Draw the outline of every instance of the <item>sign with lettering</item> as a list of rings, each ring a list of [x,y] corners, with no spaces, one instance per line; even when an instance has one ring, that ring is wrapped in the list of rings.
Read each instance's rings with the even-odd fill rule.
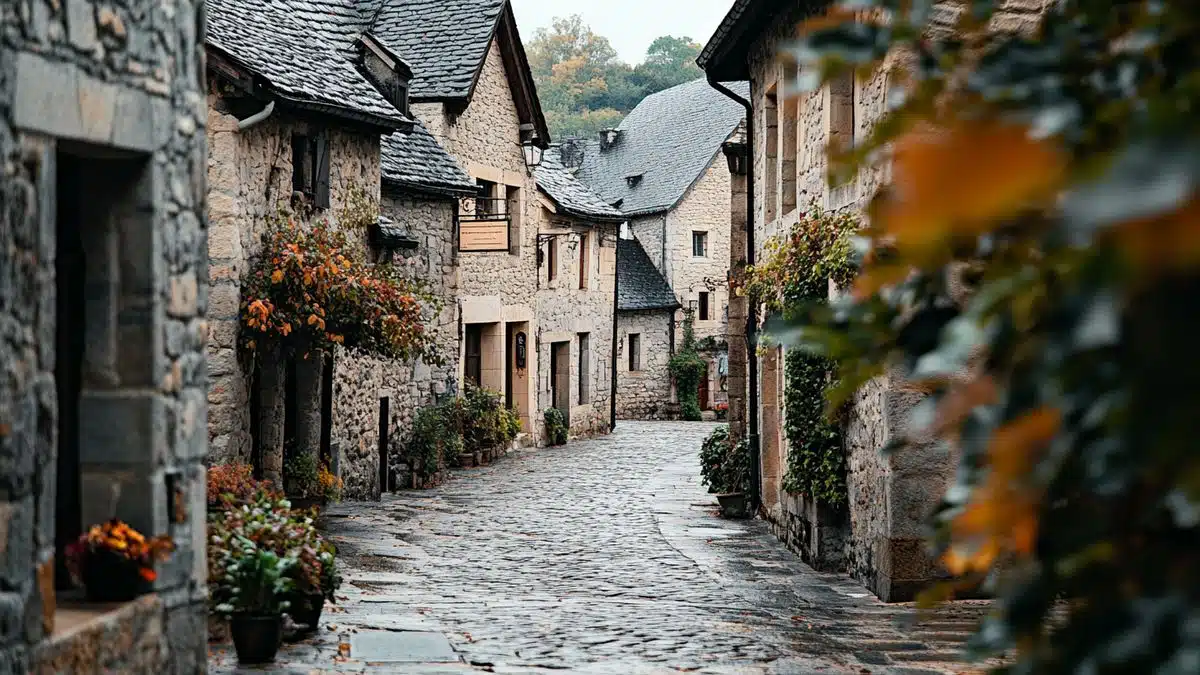
[[[527,365],[527,340],[526,333],[520,331],[516,336],[516,365],[518,369],[525,369]]]

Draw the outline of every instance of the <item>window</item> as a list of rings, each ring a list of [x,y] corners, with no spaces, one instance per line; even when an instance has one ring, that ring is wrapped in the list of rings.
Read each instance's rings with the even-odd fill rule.
[[[464,376],[467,381],[479,386],[482,380],[482,325],[476,324],[468,324],[465,329],[465,345]]]
[[[640,345],[640,334],[630,334],[628,337],[629,346],[628,363],[630,372],[641,370]]]
[[[496,201],[495,202],[496,183],[477,178],[478,196],[476,203],[476,216],[498,215],[500,210]]]
[[[779,182],[779,129],[778,102],[775,87],[772,87],[764,97],[765,139],[765,183],[763,187],[763,193],[766,198],[764,205],[766,222],[772,222],[777,218],[780,187]]]
[[[322,208],[330,208],[328,135],[323,132],[313,134],[294,134],[292,138],[293,184],[293,191],[301,193],[312,200],[315,206]]]
[[[521,244],[522,213],[521,202],[521,191],[520,187],[506,186],[505,188],[507,213],[510,214],[509,227],[509,254],[519,256]]]
[[[591,376],[590,365],[590,342],[588,333],[579,333],[578,338],[579,345],[578,368],[579,387],[578,394],[578,404],[585,404],[590,402],[590,380]]]
[[[785,101],[781,110],[782,118],[781,122],[782,150],[780,158],[782,180],[780,188],[781,192],[781,208],[783,214],[789,214],[797,208],[797,183],[799,107],[800,98],[793,94]],[[789,81],[794,81],[796,77],[796,67],[789,68]]]
[[[856,131],[855,108],[855,81],[853,73],[848,73],[829,82],[829,127],[830,145],[844,151],[854,147]],[[853,201],[855,188],[853,176],[839,176],[835,187],[831,191],[829,196],[831,208],[837,208]]]
[[[547,242],[547,255],[546,257],[548,269],[548,280],[553,281],[557,278],[558,258],[558,245],[557,238],[552,237]]]
[[[699,320],[706,321],[710,319],[710,292],[699,292]]]
[[[707,232],[693,231],[692,235],[693,253],[693,257],[707,257]]]
[[[579,289],[588,289],[589,253],[589,237],[587,232],[580,235],[579,258]]]

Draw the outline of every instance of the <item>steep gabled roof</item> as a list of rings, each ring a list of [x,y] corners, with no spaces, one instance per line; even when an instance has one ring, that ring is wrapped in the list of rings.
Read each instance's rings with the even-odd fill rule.
[[[387,186],[419,192],[451,196],[477,193],[477,185],[458,165],[455,161],[438,143],[418,120],[409,134],[398,133],[383,137],[381,147],[381,170],[383,183]]]
[[[550,137],[524,49],[509,0],[370,0],[379,3],[368,31],[382,43],[405,59],[414,71],[409,93],[412,101],[436,101],[466,104],[472,100],[477,82],[492,43],[499,38],[507,76],[522,124],[531,124],[543,148],[550,143]]]
[[[815,14],[831,4],[830,0],[735,0],[733,5],[697,58],[697,65],[716,81],[727,82],[749,79],[749,51],[755,41],[766,31],[779,24],[792,25],[804,16]]]
[[[534,172],[538,188],[551,198],[560,210],[566,214],[585,219],[603,222],[622,222],[625,218],[621,212],[608,204],[596,194],[577,180],[574,176],[561,162],[558,147],[552,147],[545,152],[542,164]]]
[[[579,180],[597,192],[610,204],[618,204],[627,217],[667,211],[675,206],[709,166],[745,114],[743,108],[711,87],[705,79],[698,79],[654,94],[643,100],[622,122],[615,143],[603,151],[596,142],[586,143],[583,162],[577,175]],[[733,85],[732,89],[742,95],[748,95],[748,85],[744,82]]]
[[[619,238],[618,243],[618,307],[619,311],[668,310],[678,309],[680,305],[669,284],[655,266],[638,240]]]
[[[290,104],[391,129],[404,129],[413,123],[381,95],[332,43],[325,42],[294,18],[290,5],[282,0],[207,0],[207,45],[236,65],[254,73],[270,93]]]

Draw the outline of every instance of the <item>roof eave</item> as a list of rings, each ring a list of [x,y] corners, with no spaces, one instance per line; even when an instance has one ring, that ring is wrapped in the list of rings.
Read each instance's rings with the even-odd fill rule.
[[[371,126],[391,132],[397,132],[410,133],[416,125],[413,119],[400,120],[355,109],[293,97],[282,93],[271,86],[271,95],[277,97],[289,107],[320,113],[354,122]]]
[[[382,181],[384,187],[404,193],[414,193],[419,195],[443,198],[453,201],[461,197],[477,194],[477,188],[473,186],[429,183],[416,183],[383,176]]]

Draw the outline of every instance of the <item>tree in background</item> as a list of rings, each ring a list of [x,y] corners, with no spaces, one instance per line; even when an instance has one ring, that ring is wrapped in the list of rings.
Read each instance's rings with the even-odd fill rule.
[[[554,138],[591,136],[602,129],[617,126],[623,117],[648,95],[702,76],[695,62],[701,46],[686,37],[660,37],[650,45],[645,62],[633,68],[619,59],[608,39],[593,32],[578,15],[554,19],[550,28],[540,28],[526,47],[542,106]]]
[[[1004,3],[980,0],[959,5],[953,39],[930,39],[946,16],[910,0],[857,0],[803,26],[800,44],[789,52],[801,64],[799,85],[810,87],[851,70],[866,82],[896,53],[907,56],[889,76],[890,113],[863,144],[842,155],[841,177],[890,157],[893,180],[871,202],[863,270],[851,292],[795,318],[801,344],[838,360],[842,387],[830,394],[832,404],[892,365],[904,367],[911,383],[932,393],[911,422],[941,435],[960,453],[958,476],[937,515],[936,551],[959,581],[942,589],[983,584],[998,600],[973,643],[981,656],[1012,654],[1007,673],[1200,673],[1200,454],[1196,442],[1200,404],[1200,310],[1200,55],[1200,24],[1192,0],[1058,0],[1029,31],[1005,32]]]

